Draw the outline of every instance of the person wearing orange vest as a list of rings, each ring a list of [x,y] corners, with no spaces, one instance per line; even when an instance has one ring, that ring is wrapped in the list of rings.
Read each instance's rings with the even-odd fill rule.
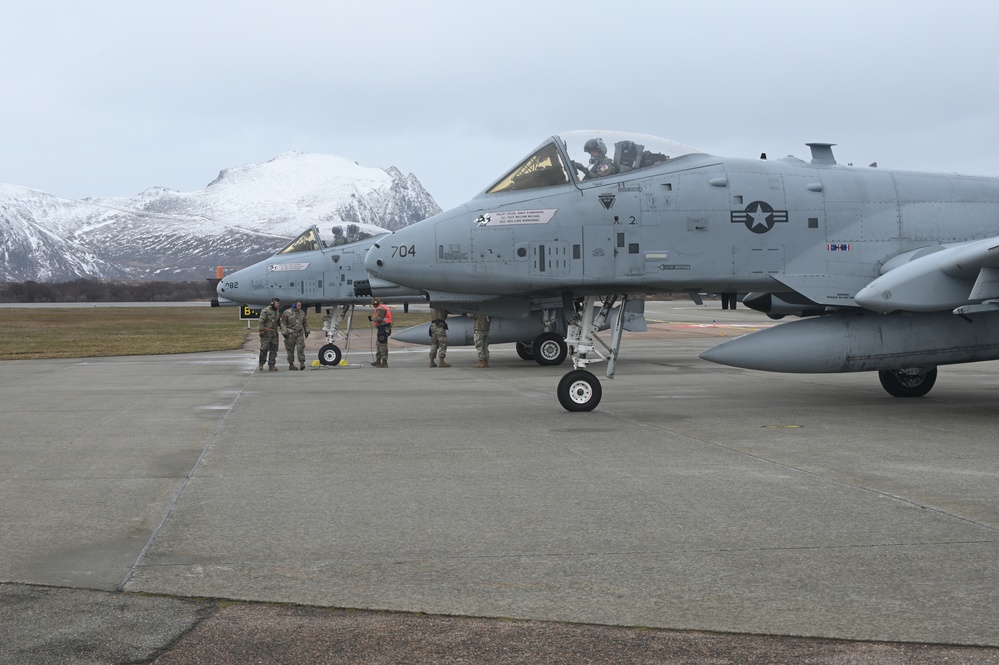
[[[372,317],[369,317],[377,330],[376,341],[377,339],[376,348],[375,361],[371,363],[374,367],[387,368],[388,350],[387,343],[391,332],[392,314],[388,307],[382,303],[379,299],[375,298],[371,301],[375,309]]]

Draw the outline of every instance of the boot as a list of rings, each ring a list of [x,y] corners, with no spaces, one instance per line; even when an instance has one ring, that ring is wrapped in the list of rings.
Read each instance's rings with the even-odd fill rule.
[[[297,369],[293,363],[289,363],[289,371],[297,371]]]
[[[270,370],[268,371],[274,372],[278,371],[278,368],[274,365],[270,365],[268,369]]]
[[[264,362],[263,364],[262,362],[258,364],[258,371],[263,371],[264,367]]]
[[[386,368],[388,367],[387,362],[388,361],[384,360],[377,366],[380,368]]]
[[[488,363],[484,360],[480,360],[475,366],[475,368],[483,368],[488,367]]]
[[[300,362],[299,372],[300,371],[304,371],[305,369],[305,364],[304,362]]]
[[[375,361],[370,363],[372,367],[379,367],[381,366],[381,362],[379,361]]]
[[[433,357],[431,357],[429,362],[429,366],[432,367],[437,367],[437,363],[436,365],[435,360]],[[443,359],[441,360],[442,364],[443,364]]]
[[[449,363],[447,363],[443,357],[441,357],[439,362],[439,366],[443,368],[449,367],[452,365]]]

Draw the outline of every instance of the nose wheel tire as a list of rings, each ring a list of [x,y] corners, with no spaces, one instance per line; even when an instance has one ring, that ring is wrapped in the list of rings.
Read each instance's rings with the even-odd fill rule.
[[[322,365],[334,366],[339,365],[342,358],[342,353],[339,347],[334,344],[326,344],[319,350],[319,360]]]
[[[516,345],[516,351],[519,357],[523,360],[534,360],[532,345],[531,343],[517,342]]]
[[[534,359],[539,365],[546,366],[552,366],[559,365],[566,359],[568,352],[568,346],[562,337],[554,333],[543,333],[533,340],[532,349]]]
[[[569,412],[591,411],[599,404],[602,394],[602,389],[599,381],[591,372],[584,370],[575,370],[564,375],[558,386],[557,393],[560,404]]]

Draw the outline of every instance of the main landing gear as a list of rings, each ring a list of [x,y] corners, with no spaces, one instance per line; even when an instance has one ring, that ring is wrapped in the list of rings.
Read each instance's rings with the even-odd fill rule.
[[[531,342],[516,342],[516,349],[518,356],[524,360],[533,360],[542,366],[554,366],[562,364],[568,356],[568,346],[561,336],[553,332],[547,332],[541,334]]]
[[[335,342],[339,339],[344,340],[344,348],[349,347],[349,337],[352,321],[353,305],[345,304],[332,309],[326,309],[326,315],[323,319],[323,331],[326,336],[327,343],[319,349],[319,361],[322,365],[333,366],[339,365],[344,355],[340,348]],[[339,329],[346,317],[347,323],[347,332],[341,333]]]
[[[627,303],[627,295],[614,295],[604,297],[600,308],[596,315],[591,314],[598,297],[586,296],[582,307],[569,325],[566,340],[575,368],[562,377],[557,389],[557,394],[560,404],[569,412],[592,411],[599,403],[602,396],[602,387],[596,376],[584,368],[590,363],[608,359],[606,378],[612,379],[616,368],[616,360],[620,350],[624,320],[624,308]],[[608,315],[618,298],[621,302],[620,312],[613,322],[611,345],[606,345],[596,334],[606,321]],[[594,346],[594,341],[599,342],[609,354],[606,359]]]
[[[546,332],[539,335],[534,341],[532,345],[532,352],[533,358],[540,366],[552,366],[559,365],[564,362],[568,354],[568,345],[562,337],[556,333],[552,332]]]
[[[560,307],[546,307],[540,310],[541,319],[543,332],[530,341],[516,343],[516,351],[522,360],[533,360],[542,366],[556,366],[562,364],[568,355],[568,346],[561,331],[566,329],[564,311],[571,311],[571,302]]]
[[[880,370],[878,374],[882,386],[892,397],[921,397],[927,394],[934,385],[937,375],[937,367],[930,368],[912,368],[896,370]]]

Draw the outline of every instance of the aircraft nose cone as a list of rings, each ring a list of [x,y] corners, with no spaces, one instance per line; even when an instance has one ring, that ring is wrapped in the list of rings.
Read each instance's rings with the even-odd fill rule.
[[[385,247],[379,243],[374,243],[365,256],[364,265],[366,271],[375,276],[385,278],[389,262],[386,259],[388,253]]]
[[[246,277],[245,269],[236,271],[224,276],[219,282],[216,287],[216,292],[219,297],[233,301],[237,301],[240,292],[238,287],[239,283]]]

